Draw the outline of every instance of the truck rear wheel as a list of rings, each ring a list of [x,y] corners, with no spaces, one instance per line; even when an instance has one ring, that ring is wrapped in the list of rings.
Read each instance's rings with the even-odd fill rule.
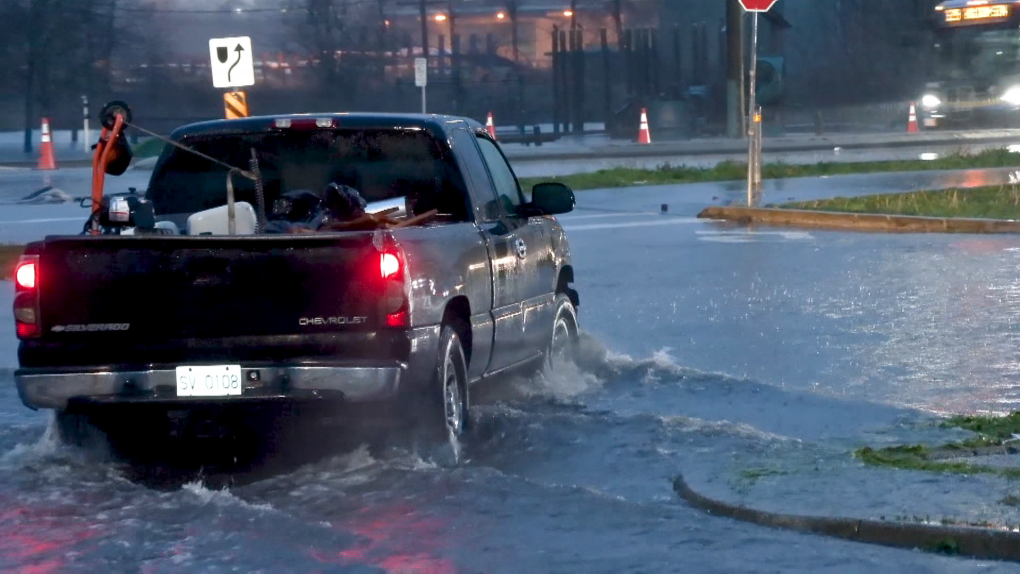
[[[105,430],[95,421],[93,416],[86,412],[60,410],[55,413],[55,429],[60,440],[65,444],[95,452],[104,455],[109,455],[112,446]]]
[[[432,382],[426,390],[426,399],[424,403],[424,432],[430,437],[441,443],[450,441],[463,434],[467,426],[467,409],[468,403],[466,377],[467,368],[462,344],[458,335],[452,326],[447,325],[442,328],[436,370]]]

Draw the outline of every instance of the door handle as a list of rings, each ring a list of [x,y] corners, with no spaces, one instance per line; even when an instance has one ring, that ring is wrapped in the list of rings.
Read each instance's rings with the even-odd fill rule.
[[[514,246],[518,257],[522,259],[526,258],[527,251],[527,247],[525,243],[522,238],[517,237],[514,242]]]

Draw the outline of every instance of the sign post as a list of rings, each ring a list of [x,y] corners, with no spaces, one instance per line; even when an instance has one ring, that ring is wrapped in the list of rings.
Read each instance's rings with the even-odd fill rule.
[[[415,85],[421,89],[422,105],[422,113],[426,114],[426,96],[427,74],[427,58],[415,58]]]
[[[748,207],[756,206],[761,187],[761,120],[761,114],[757,108],[756,95],[757,49],[759,14],[770,10],[778,0],[739,0],[745,11],[752,13],[752,43],[750,61],[748,127],[749,146],[748,163]]]
[[[83,122],[84,148],[87,153],[91,147],[91,140],[89,120],[89,104],[87,95],[82,95],[83,109]]]

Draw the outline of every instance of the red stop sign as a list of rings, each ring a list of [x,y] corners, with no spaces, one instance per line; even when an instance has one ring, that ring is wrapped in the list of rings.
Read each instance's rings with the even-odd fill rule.
[[[779,0],[738,0],[746,12],[768,12],[775,4]]]

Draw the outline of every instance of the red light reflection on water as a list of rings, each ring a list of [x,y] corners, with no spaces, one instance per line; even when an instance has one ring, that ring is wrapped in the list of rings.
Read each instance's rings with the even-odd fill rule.
[[[309,552],[312,558],[326,564],[361,564],[377,566],[389,574],[456,574],[457,570],[451,561],[433,554],[444,546],[442,538],[448,527],[441,520],[419,517],[414,508],[408,505],[366,508],[344,523],[335,526],[349,531],[360,539],[352,548],[334,550],[328,549],[313,549]]]
[[[80,549],[82,543],[101,534],[99,529],[83,523],[65,509],[55,512],[50,509],[26,506],[17,506],[0,512],[0,556],[5,564],[17,566],[13,569],[21,574],[48,574],[64,570],[68,564],[67,554]]]

